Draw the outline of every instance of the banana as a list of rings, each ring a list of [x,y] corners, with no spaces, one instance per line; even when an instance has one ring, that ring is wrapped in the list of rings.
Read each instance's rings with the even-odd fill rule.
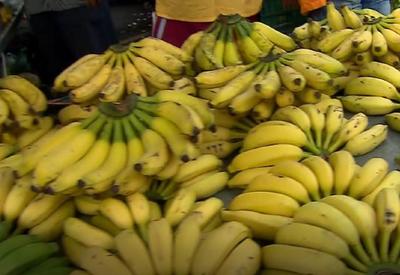
[[[353,48],[352,43],[353,45],[353,40],[357,38],[362,33],[362,29],[361,31],[357,31],[353,33],[348,37],[338,46],[331,52],[331,56],[339,61],[343,62],[349,60],[353,55]]]
[[[274,44],[269,40],[267,36],[258,29],[257,28],[253,28],[252,24],[246,21],[242,21],[242,22],[247,28],[248,29],[250,38],[254,41],[257,46],[262,52],[263,55],[268,55],[274,46]]]
[[[145,175],[154,175],[161,171],[166,164],[168,160],[169,153],[167,144],[165,140],[156,132],[148,128],[145,128],[141,122],[133,116],[128,117],[134,127],[139,133],[141,139],[143,143],[145,153],[138,159],[134,165],[135,170]]]
[[[43,92],[41,91],[34,85],[26,79],[16,75],[10,75],[4,77],[0,79],[0,88],[5,89],[11,90],[16,93],[26,101],[30,106],[33,111],[39,113],[45,111],[47,108],[47,100]]]
[[[108,60],[113,57],[114,53],[107,51],[106,53],[99,55],[89,59],[73,68],[70,71],[66,72],[64,83],[64,86],[71,88],[77,88],[82,86],[92,79],[103,67]]]
[[[390,243],[391,234],[396,228],[399,221],[400,209],[398,193],[396,189],[392,188],[384,188],[377,194],[375,202],[375,210],[377,219],[377,223],[379,230],[379,247],[380,259],[385,262],[389,261],[389,255],[388,255]]]
[[[268,120],[272,115],[275,110],[276,105],[274,99],[266,99],[268,100],[263,100],[253,107],[251,114],[251,116],[255,121],[260,122],[264,122]]]
[[[353,38],[352,42],[352,46],[353,52],[358,53],[362,53],[369,50],[372,44],[372,42],[373,36],[371,31],[371,27],[368,27],[362,31],[357,37]]]
[[[282,88],[276,93],[275,97],[275,101],[277,106],[281,108],[283,107],[295,105],[295,97],[293,93],[288,89]]]
[[[118,101],[122,98],[124,94],[126,89],[125,84],[125,77],[121,55],[117,55],[114,66],[108,79],[106,84],[102,88],[99,94],[99,100],[106,102],[113,102]]]
[[[322,98],[321,101],[315,104],[318,109],[324,114],[326,114],[327,110],[330,105],[333,105],[344,108],[340,100],[336,99],[328,98]]]
[[[255,88],[254,88],[256,84],[253,85],[254,81],[244,92],[238,95],[233,98],[228,106],[228,109],[231,114],[238,115],[245,114],[247,113],[263,99],[259,96],[259,95],[255,90]],[[255,81],[256,82],[258,77],[257,77]]]
[[[57,76],[54,81],[52,89],[56,92],[66,92],[70,89],[66,85],[66,76],[77,67],[82,64],[91,59],[99,55],[96,54],[87,54],[80,58],[68,67]]]
[[[327,110],[325,123],[323,148],[328,149],[333,137],[339,132],[342,126],[343,119],[344,115],[343,110],[341,107],[336,107],[338,106],[330,105]]]
[[[147,60],[141,57],[137,56],[133,57],[132,61],[134,65],[139,72],[141,76],[153,86],[157,88],[158,89],[168,89],[172,87],[174,82],[172,77],[168,74],[157,67],[154,64]]]
[[[0,263],[2,267],[2,273],[6,275],[7,274],[17,274],[25,271],[37,265],[37,263],[44,260],[57,253],[59,249],[58,243],[51,243],[37,242],[35,243],[31,243],[24,246],[18,248],[14,250],[1,259]]]
[[[291,178],[286,176],[267,173],[254,179],[247,187],[244,192],[253,192],[257,191],[268,192],[273,192],[286,195],[294,199],[302,204],[309,202],[310,200],[307,190],[300,182]]]
[[[131,213],[128,207],[125,203],[120,200],[112,198],[107,198],[102,201],[100,205],[99,211],[103,216],[107,218],[119,228],[122,229],[130,229],[133,227],[134,223]]]
[[[126,202],[128,206],[134,221],[138,226],[139,227],[139,231],[143,238],[147,238],[147,234],[146,229],[148,223],[150,219],[150,204],[147,198],[141,193],[137,192],[130,195],[126,197]]]
[[[87,223],[80,219],[73,217],[68,217],[64,222],[63,228],[65,236],[72,238],[77,241],[78,241],[87,246],[96,246],[101,247],[105,249],[111,249],[115,247],[115,242],[112,236],[108,233],[94,226]]]
[[[229,206],[229,210],[246,210],[253,211],[266,214],[274,215],[278,215],[288,217],[292,217],[295,212],[299,207],[299,203],[291,197],[287,195],[271,192],[256,191],[254,192],[243,193],[237,196],[231,201]]]
[[[51,193],[49,194],[62,192],[77,185],[78,182],[82,177],[91,172],[94,171],[103,164],[107,157],[109,153],[110,149],[110,142],[112,131],[112,123],[108,122],[104,127],[98,139],[89,150],[86,155],[72,165],[63,170],[56,180],[50,183],[46,188],[46,192]]]
[[[173,84],[172,90],[176,91],[177,92],[182,92],[186,94],[192,95],[196,95],[197,93],[197,88],[194,84],[194,83],[190,78],[186,77],[183,77],[179,79],[174,81],[174,86]]]
[[[170,223],[171,227],[173,227],[180,223],[191,210],[195,202],[196,198],[196,194],[194,191],[186,189],[187,188],[182,188],[177,191],[173,198],[169,201],[167,206],[164,212],[165,219]]]
[[[100,117],[86,128],[81,130],[67,142],[61,146],[57,147],[52,150],[38,162],[33,174],[33,187],[40,190],[47,184],[61,174],[63,170],[77,161],[86,154],[95,141],[97,133],[101,130],[105,122],[104,118]]]
[[[388,64],[376,62],[371,62],[366,64],[360,68],[360,76],[374,77],[374,79],[380,79],[388,82],[397,88],[400,88],[400,80],[399,82],[400,73],[398,70]],[[388,91],[388,94],[395,96],[391,99],[399,99],[398,91],[394,90],[393,92],[393,87],[384,82],[379,85],[379,87]],[[366,83],[366,85],[358,88],[362,90],[370,85],[374,85],[378,86],[372,82],[372,83]],[[364,79],[370,81],[368,77]],[[390,94],[389,91],[389,86],[390,88]],[[370,94],[373,95],[378,95],[376,94]],[[384,97],[391,98],[386,96]]]
[[[394,67],[398,67],[400,63],[400,58],[396,54],[389,50],[388,50],[386,54],[381,56],[376,56],[376,59],[380,62],[390,65]]]
[[[15,175],[14,175],[12,170],[8,168],[0,168],[0,181],[2,182],[2,186],[0,189],[0,213],[2,216],[5,202],[9,193],[13,187],[15,182]]]
[[[226,39],[225,43],[224,52],[224,56],[223,58],[225,67],[226,66],[234,66],[239,65],[243,63],[242,59],[239,53],[238,47],[234,41],[233,30],[232,26],[228,26],[227,29]]]
[[[16,152],[17,149],[16,146],[6,143],[0,143],[0,160],[6,159],[9,156]]]
[[[339,31],[345,29],[346,29],[346,23],[344,18],[339,11],[335,8],[335,4],[333,2],[327,4],[327,19],[329,27],[334,31]]]
[[[30,174],[16,180],[15,185],[11,189],[8,194],[4,202],[3,209],[3,217],[8,221],[13,221],[17,219],[21,213],[29,203],[33,200],[36,195],[37,194],[31,191],[32,176]]]
[[[273,145],[265,146],[249,150],[241,153],[234,158],[228,167],[229,172],[235,172],[251,168],[274,165],[284,160],[294,160],[298,161],[303,157],[303,153],[302,149],[296,146],[288,144],[279,144]]]
[[[318,156],[312,156],[303,160],[302,163],[311,169],[317,179],[319,185],[323,196],[329,196],[332,192],[334,185],[334,172],[332,168],[328,162],[322,158]]]
[[[293,92],[298,92],[304,89],[306,85],[306,80],[304,76],[299,72],[290,66],[284,65],[280,63],[278,63],[277,67],[277,71],[284,86],[288,89]]]
[[[378,57],[382,57],[388,53],[388,45],[386,40],[383,34],[378,30],[376,26],[373,25],[372,28],[373,31],[372,36],[372,41],[371,50],[374,56]]]
[[[92,274],[104,275],[113,273],[117,274],[126,275],[130,275],[132,274],[129,270],[127,266],[116,256],[111,254],[106,250],[100,247],[84,247],[80,253],[81,254],[80,259],[81,264],[79,266],[88,271]]]
[[[195,51],[195,59],[197,67],[198,67],[202,70],[211,70],[216,69],[216,62],[215,57],[213,53],[217,39],[217,35],[219,31],[220,27],[220,25],[218,25],[213,31],[204,33],[204,35],[202,36],[198,46]]]
[[[345,195],[333,195],[335,196],[324,197],[321,201],[334,207],[340,211],[348,217],[352,221],[354,225],[357,229],[365,245],[365,246],[373,261],[379,261],[377,250],[375,244],[375,238],[378,233],[378,229],[376,221],[376,215],[373,208],[368,204]]]
[[[291,51],[295,49],[296,48],[296,44],[292,38],[260,22],[253,22],[252,24],[253,30],[254,30],[261,33],[274,44],[283,49],[286,51]]]
[[[362,166],[360,170],[355,173],[350,183],[348,193],[350,196],[358,199],[363,197],[367,195],[375,189],[380,184],[382,180],[388,172],[389,164],[384,159],[380,158],[371,158]]]
[[[196,85],[200,88],[213,88],[220,87],[224,85],[231,80],[237,77],[238,75],[251,68],[254,65],[238,65],[234,66],[226,67],[210,71],[205,71],[200,73],[194,78]]]
[[[223,221],[236,221],[242,223],[250,229],[253,236],[255,238],[266,240],[273,240],[281,227],[289,224],[292,220],[292,218],[276,215],[264,214],[252,211],[240,210],[231,211],[229,210],[225,210],[221,213]]]
[[[202,155],[196,159],[188,162],[181,165],[177,173],[172,180],[176,182],[183,182],[191,179],[204,173],[214,170],[222,165],[222,161],[213,155],[209,155],[205,154],[207,155]]]
[[[97,214],[100,207],[101,201],[90,196],[82,195],[84,196],[80,196],[74,197],[74,202],[77,209],[79,213],[86,215],[95,215]]]
[[[346,144],[344,149],[350,152],[352,155],[357,156],[365,154],[373,150],[385,141],[388,133],[388,129],[387,125],[378,124],[358,135],[349,140]]]
[[[392,112],[397,109],[400,109],[400,104],[392,102],[391,100],[384,98],[380,96],[345,96],[340,99],[345,109],[351,112],[356,113],[361,112],[367,115],[384,115]]]
[[[395,113],[397,112],[385,115],[385,121],[389,127],[391,129],[396,131],[400,131],[400,123],[399,125],[400,117],[400,113]]]
[[[273,98],[278,92],[280,90],[281,86],[281,81],[280,77],[278,73],[275,69],[275,68],[274,64],[271,70],[270,70],[266,73],[264,73],[262,80],[254,84],[254,89],[262,98],[269,99]],[[293,80],[294,83],[297,80]]]
[[[151,182],[151,178],[142,174],[131,169],[129,169],[130,171],[126,170],[129,172],[127,175],[123,175],[123,180],[118,177],[117,177],[110,190],[114,192],[113,193],[125,196],[128,196],[136,192],[140,192],[141,191],[143,192],[147,190]],[[123,171],[122,170],[121,174],[125,172]]]
[[[312,141],[311,130],[311,122],[309,118],[306,113],[299,108],[295,106],[288,106],[286,107],[280,108],[272,115],[271,119],[274,120],[281,120],[289,122],[294,124],[304,131],[309,141]]]
[[[124,230],[115,237],[115,241],[118,252],[124,262],[133,274],[143,274],[154,275],[155,271],[153,266],[149,252],[143,240],[132,230]]]
[[[52,196],[43,194],[39,194],[31,201],[29,203],[25,208],[20,214],[18,218],[17,225],[17,231],[21,232],[25,229],[29,229],[39,224],[50,215],[67,199],[65,196],[61,195]]]
[[[262,248],[263,262],[264,266],[268,268],[278,269],[293,272],[302,272],[299,274],[311,274],[342,275],[347,274],[347,268],[343,262],[333,255],[313,249],[288,245],[278,244],[272,244]]]
[[[251,70],[245,71],[240,74],[235,78],[230,81],[219,90],[215,97],[210,103],[214,106],[219,107],[229,102],[236,96],[244,92],[247,87],[252,83],[260,69],[258,65],[255,69]]]
[[[173,177],[177,172],[182,164],[182,161],[176,156],[172,154],[171,154],[169,159],[166,165],[157,175],[157,179],[162,180],[167,180]]]
[[[215,173],[210,173],[210,175],[204,174],[206,177],[198,180],[198,181],[193,179],[190,184],[186,183],[181,183],[186,189],[195,193],[196,198],[200,199],[209,197],[216,193],[220,191],[225,187],[229,177],[228,173],[224,172],[220,172],[216,171]]]
[[[360,241],[360,235],[357,227],[353,223],[351,219],[335,207],[323,202],[311,202],[299,208],[294,215],[294,222],[303,223],[320,227],[328,230],[345,240],[355,253],[356,256],[365,264],[370,264],[370,259],[364,250]],[[333,196],[329,196],[328,198]]]
[[[313,35],[313,34],[310,27],[310,22],[306,22],[308,23],[304,23],[304,24],[294,28],[292,35],[296,41],[301,40],[299,41],[311,38]]]
[[[10,109],[6,101],[0,97],[0,125],[1,125],[6,122],[9,118],[10,113]]]
[[[361,133],[367,128],[368,124],[368,118],[365,114],[361,113],[358,113],[352,117],[347,121],[346,121],[337,133],[334,138],[334,140],[331,144],[328,149],[329,152],[333,152],[335,151],[352,138]]]
[[[160,48],[153,47],[149,46],[142,47],[138,47],[132,46],[134,47],[130,47],[130,51],[139,56],[146,59],[161,69],[169,74],[174,75],[182,75],[185,68],[185,64],[179,59]]]
[[[227,186],[230,188],[240,188],[244,189],[245,188],[257,177],[264,174],[268,173],[270,169],[270,167],[262,167],[258,168],[252,168],[245,170],[243,170],[239,172],[229,179]]]
[[[347,6],[342,6],[340,9],[341,13],[342,13],[345,24],[352,29],[356,29],[360,28],[363,24],[361,20],[358,15]]]
[[[216,126],[215,132],[213,132],[209,130],[203,130],[200,134],[197,142],[200,143],[216,141],[220,140],[224,140],[228,141],[233,140],[239,140],[243,139],[246,135],[246,133],[235,129],[231,129],[224,127],[220,126]]]
[[[313,104],[318,103],[321,99],[322,95],[321,91],[307,87],[304,90],[299,92],[295,94],[297,101],[298,99],[301,103],[308,104]]]
[[[383,79],[374,77],[366,76],[362,76],[364,77],[359,77],[352,80],[346,85],[345,90],[345,94],[348,95],[370,96],[374,96],[385,97],[385,98],[398,100],[400,99],[400,95],[397,91],[396,87],[391,83]],[[361,69],[360,71],[361,75],[365,75],[365,73],[363,74]],[[382,65],[388,66],[390,65],[383,64]]]
[[[311,196],[312,199],[317,200],[320,198],[319,191],[319,184],[317,178],[314,174],[311,169],[310,169],[305,165],[301,163],[294,161],[283,161],[279,163],[270,169],[269,173],[275,175],[279,178],[280,177],[288,177],[302,184],[307,191]],[[308,201],[303,201],[304,203]]]
[[[323,71],[331,75],[342,75],[348,71],[341,62],[330,56],[322,53],[307,49],[298,49],[286,55],[288,56],[293,56],[295,59],[306,63],[313,67]]]
[[[185,218],[179,225],[176,230],[174,235],[173,254],[173,274],[182,275],[189,274],[193,258],[200,242],[201,238],[201,228],[195,216],[200,214],[195,213],[189,217]]]
[[[298,127],[294,124],[282,121],[281,123],[269,124],[268,122],[259,124],[254,128],[249,131],[247,136],[244,138],[243,142],[242,151],[245,151],[265,146],[277,144],[289,144],[301,147],[305,146],[307,143],[307,138],[303,131]]]
[[[246,274],[255,274],[259,270],[261,262],[261,250],[259,245],[254,241],[250,239],[246,239],[237,245],[227,257],[221,265],[218,270],[216,274],[218,275],[229,274],[233,274],[239,272]]]
[[[361,263],[352,255],[347,243],[344,240],[334,233],[326,229],[317,226],[301,223],[294,222],[283,226],[277,233],[275,239],[275,244],[281,244],[314,249],[331,255],[343,260],[355,269],[366,272],[367,267]]]
[[[195,33],[194,33],[187,38],[182,45],[181,48],[184,51],[190,56],[194,56],[193,55],[195,49],[198,45],[204,33],[204,31],[199,31]]]
[[[311,124],[311,128],[313,135],[314,139],[314,143],[318,146],[316,147],[321,147],[322,145],[322,133],[325,126],[325,117],[323,113],[313,104],[305,104],[298,107],[302,110],[307,114],[310,120]]]
[[[147,90],[143,78],[140,74],[138,70],[133,64],[131,60],[134,58],[130,52],[127,52],[122,54],[122,58],[124,74],[125,84],[127,94],[136,94],[140,96],[147,96]]]
[[[377,25],[379,30],[383,35],[387,43],[389,49],[392,51],[396,53],[400,52],[400,47],[398,43],[400,42],[400,35],[392,30],[390,29],[385,28],[381,26]]]
[[[110,219],[100,214],[92,216],[88,219],[88,221],[89,223],[94,226],[102,230],[103,230],[113,236],[114,236],[118,235],[121,231],[121,229],[116,226]]]
[[[72,104],[63,108],[58,112],[57,116],[58,120],[62,125],[66,125],[72,122],[79,121],[83,120],[90,117],[95,114],[98,110],[96,106],[92,105],[83,106],[81,105],[76,104]]]
[[[254,40],[253,41],[247,32],[247,30],[242,26],[242,22],[238,22],[235,27],[235,30],[238,37],[237,44],[238,42],[240,52],[245,62],[248,63],[256,62],[263,53],[258,47]]]
[[[125,166],[127,162],[128,156],[127,147],[125,141],[122,123],[120,120],[116,120],[112,122],[113,124],[113,135],[112,142],[108,151],[108,155],[104,159],[100,166],[90,172],[82,177],[78,182],[78,186],[82,188],[89,189],[97,183],[106,181],[115,177],[122,171]]]
[[[200,226],[201,228],[205,228],[216,216],[218,216],[224,204],[222,200],[215,197],[211,197],[203,201],[196,203],[191,213],[189,213],[188,217],[190,217],[194,215],[197,222]]]
[[[41,222],[35,226],[29,229],[29,234],[32,235],[37,236],[40,240],[45,241],[53,241],[59,238],[63,231],[63,224],[66,219],[75,215],[75,209],[73,201],[67,201],[55,210],[54,208],[54,212]]]
[[[148,245],[154,268],[157,274],[172,274],[173,250],[173,235],[172,230],[170,225],[166,219],[160,219],[158,220],[154,220],[149,223],[148,234]]]
[[[219,141],[215,141],[198,144],[197,147],[203,155],[204,154],[212,154],[218,157],[219,158],[225,158],[232,154],[234,151],[241,147],[242,143],[243,142],[233,142],[223,140]]]
[[[250,236],[250,232],[248,228],[240,223],[234,221],[225,223],[207,234],[205,238],[200,241],[198,248],[194,256],[190,274],[198,275],[196,274],[215,274],[221,264],[224,260],[234,248],[238,244]]]
[[[349,187],[350,182],[354,175],[355,171],[354,165],[355,161],[352,155],[347,151],[337,151],[329,156],[329,162],[333,170],[334,176],[334,189],[335,194],[344,194]]]
[[[387,188],[393,188],[397,190],[399,190],[400,186],[398,184],[398,180],[400,175],[400,171],[394,170],[387,174],[378,186],[370,193],[362,199],[365,203],[366,202],[372,206],[373,206],[377,195],[382,189]]]
[[[337,47],[347,38],[354,33],[354,30],[348,29],[343,29],[338,31],[337,31],[327,34],[326,37],[319,41],[318,45],[318,49],[324,53],[329,53],[335,49]]]
[[[9,109],[15,120],[21,128],[30,129],[37,125],[38,122],[32,111],[31,107],[28,102],[23,99],[20,95],[15,92],[11,90],[5,89],[0,89],[0,97],[6,102],[9,107]]]
[[[193,60],[192,56],[185,52],[184,50],[177,47],[160,39],[155,38],[151,37],[147,37],[143,39],[140,40],[140,41],[130,44],[134,46],[145,47],[153,47],[158,48],[174,56],[180,60],[184,62],[190,62]]]

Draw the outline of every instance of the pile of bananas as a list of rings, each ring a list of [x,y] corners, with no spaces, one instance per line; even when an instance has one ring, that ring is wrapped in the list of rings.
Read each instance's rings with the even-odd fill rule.
[[[199,89],[199,96],[209,100],[212,106],[219,108],[228,108],[230,113],[238,115],[245,115],[253,109],[259,109],[262,114],[265,110],[269,110],[273,109],[275,105],[281,107],[306,103],[318,103],[321,99],[321,93],[325,93],[329,94],[331,89],[340,89],[337,79],[342,77],[347,71],[347,68],[340,62],[324,54],[305,49],[300,49],[292,52],[279,55],[271,55],[257,62],[247,65],[237,65],[211,71],[202,72],[195,77],[196,84]]]
[[[341,7],[340,13],[332,2],[327,5],[327,19],[320,22],[311,21],[295,29],[293,34],[297,39],[302,47],[318,50],[328,54],[340,61],[352,61],[360,65],[365,64],[373,60],[379,61],[396,67],[400,65],[400,61],[399,57],[400,49],[398,45],[400,40],[400,25],[399,12],[395,10],[392,14],[385,16],[375,11],[367,9],[361,10],[352,10],[346,6]]]
[[[199,72],[208,70],[212,70],[228,66],[234,66],[242,64],[247,64],[255,62],[262,56],[266,56],[270,53],[281,53],[294,50],[297,46],[292,38],[260,22],[251,23],[237,14],[228,16],[221,15],[207,30],[198,32],[191,35],[183,44],[181,48],[189,55],[194,57],[193,68]]]
[[[344,93],[346,95],[340,98],[345,109],[351,112],[362,112],[367,115],[382,115],[390,113],[400,108],[400,104],[392,101],[393,100],[399,102],[400,100],[400,94],[397,89],[400,88],[400,71],[390,65],[383,63],[372,61],[359,67],[358,72],[359,76],[352,79],[345,84]]]
[[[62,72],[55,80],[53,90],[56,92],[66,92],[70,91],[70,96],[73,102],[80,103],[86,103],[98,100],[108,102],[113,102],[122,100],[126,95],[135,94],[142,96],[153,95],[156,91],[169,89],[187,93],[195,93],[195,88],[193,83],[189,78],[183,77],[187,66],[192,61],[192,57],[182,50],[161,40],[149,37],[130,44],[127,48],[118,46],[112,47],[103,54],[90,54],[81,58]]]
[[[24,150],[1,161],[0,167],[12,167],[19,177],[26,176],[32,177],[32,188],[39,192],[72,194],[79,193],[83,191],[89,194],[101,193],[112,188],[117,194],[128,194],[150,185],[148,177],[157,175],[163,179],[174,176],[181,164],[198,158],[201,154],[192,141],[205,128],[211,129],[215,128],[213,115],[209,109],[206,102],[186,94],[169,91],[161,91],[152,97],[144,97],[132,96],[120,104],[104,103],[88,118],[81,122],[73,122],[56,130],[52,130]],[[196,170],[194,163],[191,168]]]
[[[3,230],[1,234],[13,231],[13,235],[26,232],[27,234],[34,235],[44,241],[55,241],[61,236],[63,222],[69,217],[74,216],[75,210],[74,203],[67,196],[61,195],[54,195],[40,194],[36,193],[31,190],[31,176],[26,176],[16,179],[14,174],[11,169],[5,168],[0,168],[0,175],[1,186],[0,191],[0,216],[4,219],[1,223],[3,224]]]
[[[93,274],[116,274],[120,275],[141,274],[233,274],[239,272],[245,272],[245,274],[256,274],[260,267],[261,261],[261,247],[252,240],[249,229],[239,222],[229,222],[207,229],[206,219],[200,214],[193,213],[186,218],[174,229],[164,218],[149,221],[147,239],[142,238],[133,230],[124,230],[109,240],[112,246],[119,254],[112,254],[104,247],[84,244],[67,235],[63,237],[63,245],[65,253],[75,265]],[[93,240],[94,235],[88,237]]]
[[[363,155],[373,150],[386,140],[388,130],[386,125],[378,124],[368,129],[368,117],[362,113],[358,113],[349,119],[345,119],[342,107],[335,105],[330,105],[327,109],[325,113],[313,104],[306,104],[299,107],[294,106],[290,106],[278,109],[272,116],[271,120],[257,125],[249,131],[243,142],[240,153],[235,156],[228,167],[229,172],[236,172],[248,169],[274,165],[284,159],[296,160],[297,161],[312,154],[317,155],[328,155],[342,148],[346,150],[355,156]]]
[[[391,274],[396,274],[400,272],[399,261],[400,251],[399,220],[400,212],[398,191],[392,188],[384,188],[376,197],[374,204],[368,204],[345,195],[335,195],[326,197],[319,201],[307,203],[294,212],[293,223],[284,226],[279,229],[274,239],[275,244],[269,245],[262,248],[262,260],[265,268],[290,272],[281,274],[296,274],[294,272],[304,274],[377,274],[384,272]],[[266,272],[266,274],[279,274]]]
[[[0,230],[3,236],[2,237],[0,243],[0,260],[1,274],[8,275],[14,274],[41,275],[51,274],[66,275],[72,274],[74,268],[70,267],[69,260],[65,257],[60,255],[60,246],[55,242],[45,242],[34,236],[30,235],[22,235],[18,234],[10,236],[3,235],[4,230],[4,225],[0,223]]]
[[[224,220],[234,220],[244,223],[252,230],[254,237],[262,239],[272,239],[280,227],[291,222],[294,215],[301,205],[333,195],[345,195],[372,205],[379,191],[385,188],[394,188],[399,189],[400,172],[396,170],[389,172],[389,166],[386,160],[379,158],[371,158],[362,166],[357,165],[352,155],[346,151],[337,151],[329,156],[328,161],[319,156],[311,156],[300,162],[292,160],[280,160],[275,166],[249,169],[242,171],[229,180],[228,186],[235,188],[244,188],[244,192],[234,198],[230,203],[227,211],[223,211],[222,216]]]

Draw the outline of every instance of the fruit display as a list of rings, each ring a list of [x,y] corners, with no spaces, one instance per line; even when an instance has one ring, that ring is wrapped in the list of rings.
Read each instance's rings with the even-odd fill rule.
[[[123,230],[110,240],[113,248],[119,254],[114,254],[101,247],[86,245],[66,235],[63,239],[63,247],[66,254],[75,265],[92,274],[176,274],[234,274],[239,271],[244,274],[256,274],[260,267],[261,259],[261,250],[259,245],[250,238],[250,230],[242,224],[237,222],[228,222],[206,230],[207,226],[201,215],[194,213],[185,219],[174,229],[166,219],[156,219],[149,222],[147,239],[143,239],[134,230]]]
[[[196,91],[192,82],[188,77],[183,77],[188,63],[193,59],[186,52],[170,44],[158,39],[148,37],[136,42],[131,43],[128,47],[114,46],[102,54],[89,54],[82,57],[63,71],[54,81],[53,91],[62,93],[68,91],[72,101],[80,104],[94,102],[97,100],[108,102],[114,102],[122,100],[126,95],[135,94],[142,96],[152,95],[159,90],[172,90],[191,94]]]
[[[291,222],[297,210],[312,201],[320,201],[332,195],[342,195],[364,201],[366,203],[373,205],[379,191],[385,188],[394,188],[399,191],[399,184],[400,174],[398,170],[389,171],[389,165],[387,161],[381,158],[371,158],[360,167],[348,151],[337,151],[330,155],[327,161],[319,156],[313,156],[306,158],[300,162],[295,160],[286,160],[282,159],[273,166],[247,169],[238,173],[227,183],[230,188],[244,188],[243,192],[231,200],[227,208],[222,214],[223,219],[229,221],[235,220],[243,223],[251,229],[255,238],[272,240],[280,227]]]
[[[398,191],[392,188],[385,188],[380,191],[371,205],[348,196],[340,195],[328,196],[317,202],[307,203],[296,210],[293,217],[293,223],[282,226],[278,231],[274,239],[274,244],[262,247],[262,261],[266,269],[274,269],[305,274],[378,274],[382,269],[389,274],[397,274],[400,270],[398,263],[400,254],[399,221],[399,200]]]
[[[199,73],[195,78],[199,96],[209,100],[212,106],[216,108],[228,109],[230,113],[237,115],[245,115],[251,111],[258,113],[267,113],[276,106],[282,107],[307,103],[318,103],[321,99],[321,93],[334,93],[343,87],[335,82],[347,72],[347,68],[341,63],[327,55],[306,49],[299,49],[292,52],[267,56],[259,61],[248,65],[237,65]]]
[[[234,66],[242,64],[247,64],[255,62],[262,56],[266,56],[271,53],[280,53],[294,50],[297,46],[292,38],[260,22],[250,22],[237,14],[235,15],[220,15],[218,19],[206,30],[197,32],[188,37],[181,47],[186,53],[193,57],[193,67],[195,71],[202,71],[213,70],[229,66]]]

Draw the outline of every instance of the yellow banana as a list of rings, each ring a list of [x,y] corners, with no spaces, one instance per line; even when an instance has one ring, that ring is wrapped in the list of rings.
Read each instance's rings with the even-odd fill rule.
[[[348,37],[354,33],[354,30],[348,29],[343,29],[338,31],[327,34],[327,36],[318,42],[318,49],[324,53],[328,53],[335,49],[338,46]]]
[[[154,220],[149,223],[148,234],[148,245],[154,268],[157,274],[163,275],[172,274],[173,250],[173,235],[171,227],[166,219],[160,219],[158,220]]]
[[[72,104],[63,108],[58,112],[57,116],[58,120],[62,125],[66,125],[72,122],[80,121],[90,117],[96,113],[98,109],[95,105],[90,105],[84,106],[76,104]]]
[[[358,135],[349,140],[346,144],[344,149],[348,151],[355,156],[363,155],[373,150],[377,147],[383,143],[386,138],[388,133],[388,129],[387,125],[378,124]]]
[[[372,77],[375,79],[387,81],[393,85],[398,89],[400,86],[400,80],[399,82],[400,73],[398,70],[391,66],[384,63],[375,62],[371,62],[366,64],[360,68],[360,76]],[[389,89],[388,87],[390,86],[391,91],[394,89],[391,86],[385,83],[378,85],[383,89]],[[391,94],[395,95],[395,99],[399,99],[399,96],[396,90]],[[367,83],[367,85],[371,85],[373,86],[377,84],[372,83]],[[358,87],[362,90],[368,86],[364,87]],[[377,95],[376,93],[371,95]]]
[[[124,94],[126,89],[125,84],[125,75],[123,67],[122,59],[121,55],[118,55],[110,76],[107,82],[99,94],[99,100],[107,102],[113,102],[118,101],[122,98]]]
[[[265,37],[266,37],[276,45],[286,51],[290,51],[295,49],[296,48],[296,44],[292,38],[260,22],[253,22],[252,25],[253,29],[259,31],[257,32],[263,33]]]
[[[372,41],[371,50],[374,56],[379,57],[381,57],[387,54],[388,52],[388,45],[386,40],[384,36],[375,26],[372,27],[373,32],[372,37]]]
[[[346,29],[346,25],[345,20],[339,11],[335,8],[335,4],[332,2],[331,2],[327,4],[327,19],[329,27],[334,31],[339,31],[345,29]]]
[[[301,73],[289,66],[278,63],[277,70],[279,74],[281,81],[286,88],[293,92],[298,92],[304,89],[306,85],[306,80],[304,76]]]
[[[150,83],[150,84],[158,89],[168,89],[172,87],[174,82],[172,77],[168,74],[157,67],[149,61],[141,57],[137,56],[133,57],[132,61],[136,68],[144,79]]]
[[[329,156],[329,162],[332,167],[334,174],[334,186],[335,194],[344,194],[348,190],[350,182],[354,175],[355,171],[355,161],[352,155],[347,151],[337,151]]]
[[[342,6],[340,10],[343,16],[344,21],[347,26],[353,29],[357,29],[361,27],[363,24],[361,20],[358,15],[347,6]]]
[[[205,31],[199,31],[189,36],[184,42],[181,47],[182,50],[186,52],[189,56],[193,56],[194,51],[195,49],[198,45],[204,32]]]
[[[308,167],[314,174],[316,178],[321,190],[321,194],[324,196],[329,196],[332,192],[334,185],[334,172],[332,168],[328,162],[322,158],[318,156],[312,156],[303,160],[301,163]]]
[[[259,176],[267,173],[270,169],[270,167],[262,167],[258,168],[252,168],[244,170],[243,170],[239,172],[229,179],[227,186],[230,188],[241,188],[243,189],[247,187],[253,180]]]
[[[361,112],[367,115],[384,115],[392,112],[397,109],[400,109],[400,104],[392,102],[391,100],[378,96],[345,96],[340,99],[345,109],[351,112],[356,113]]]

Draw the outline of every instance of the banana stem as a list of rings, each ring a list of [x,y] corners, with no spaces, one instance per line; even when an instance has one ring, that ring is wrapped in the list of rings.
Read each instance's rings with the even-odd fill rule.
[[[397,262],[400,252],[400,237],[398,232],[397,237],[393,245],[392,246],[389,256],[389,261],[393,263]]]
[[[379,262],[379,258],[377,250],[375,243],[375,241],[373,237],[368,237],[364,240],[365,244],[365,245],[371,257],[373,262]]]
[[[366,265],[370,265],[371,264],[371,260],[370,258],[360,243],[357,244],[352,246],[351,247],[360,261]]]
[[[349,254],[345,259],[345,260],[349,265],[350,266],[358,271],[366,272],[367,271],[367,267],[351,254]]]
[[[381,232],[380,241],[380,255],[381,259],[383,262],[387,262],[389,261],[388,250],[389,250],[390,236],[391,232],[387,230],[383,230],[385,231]]]

